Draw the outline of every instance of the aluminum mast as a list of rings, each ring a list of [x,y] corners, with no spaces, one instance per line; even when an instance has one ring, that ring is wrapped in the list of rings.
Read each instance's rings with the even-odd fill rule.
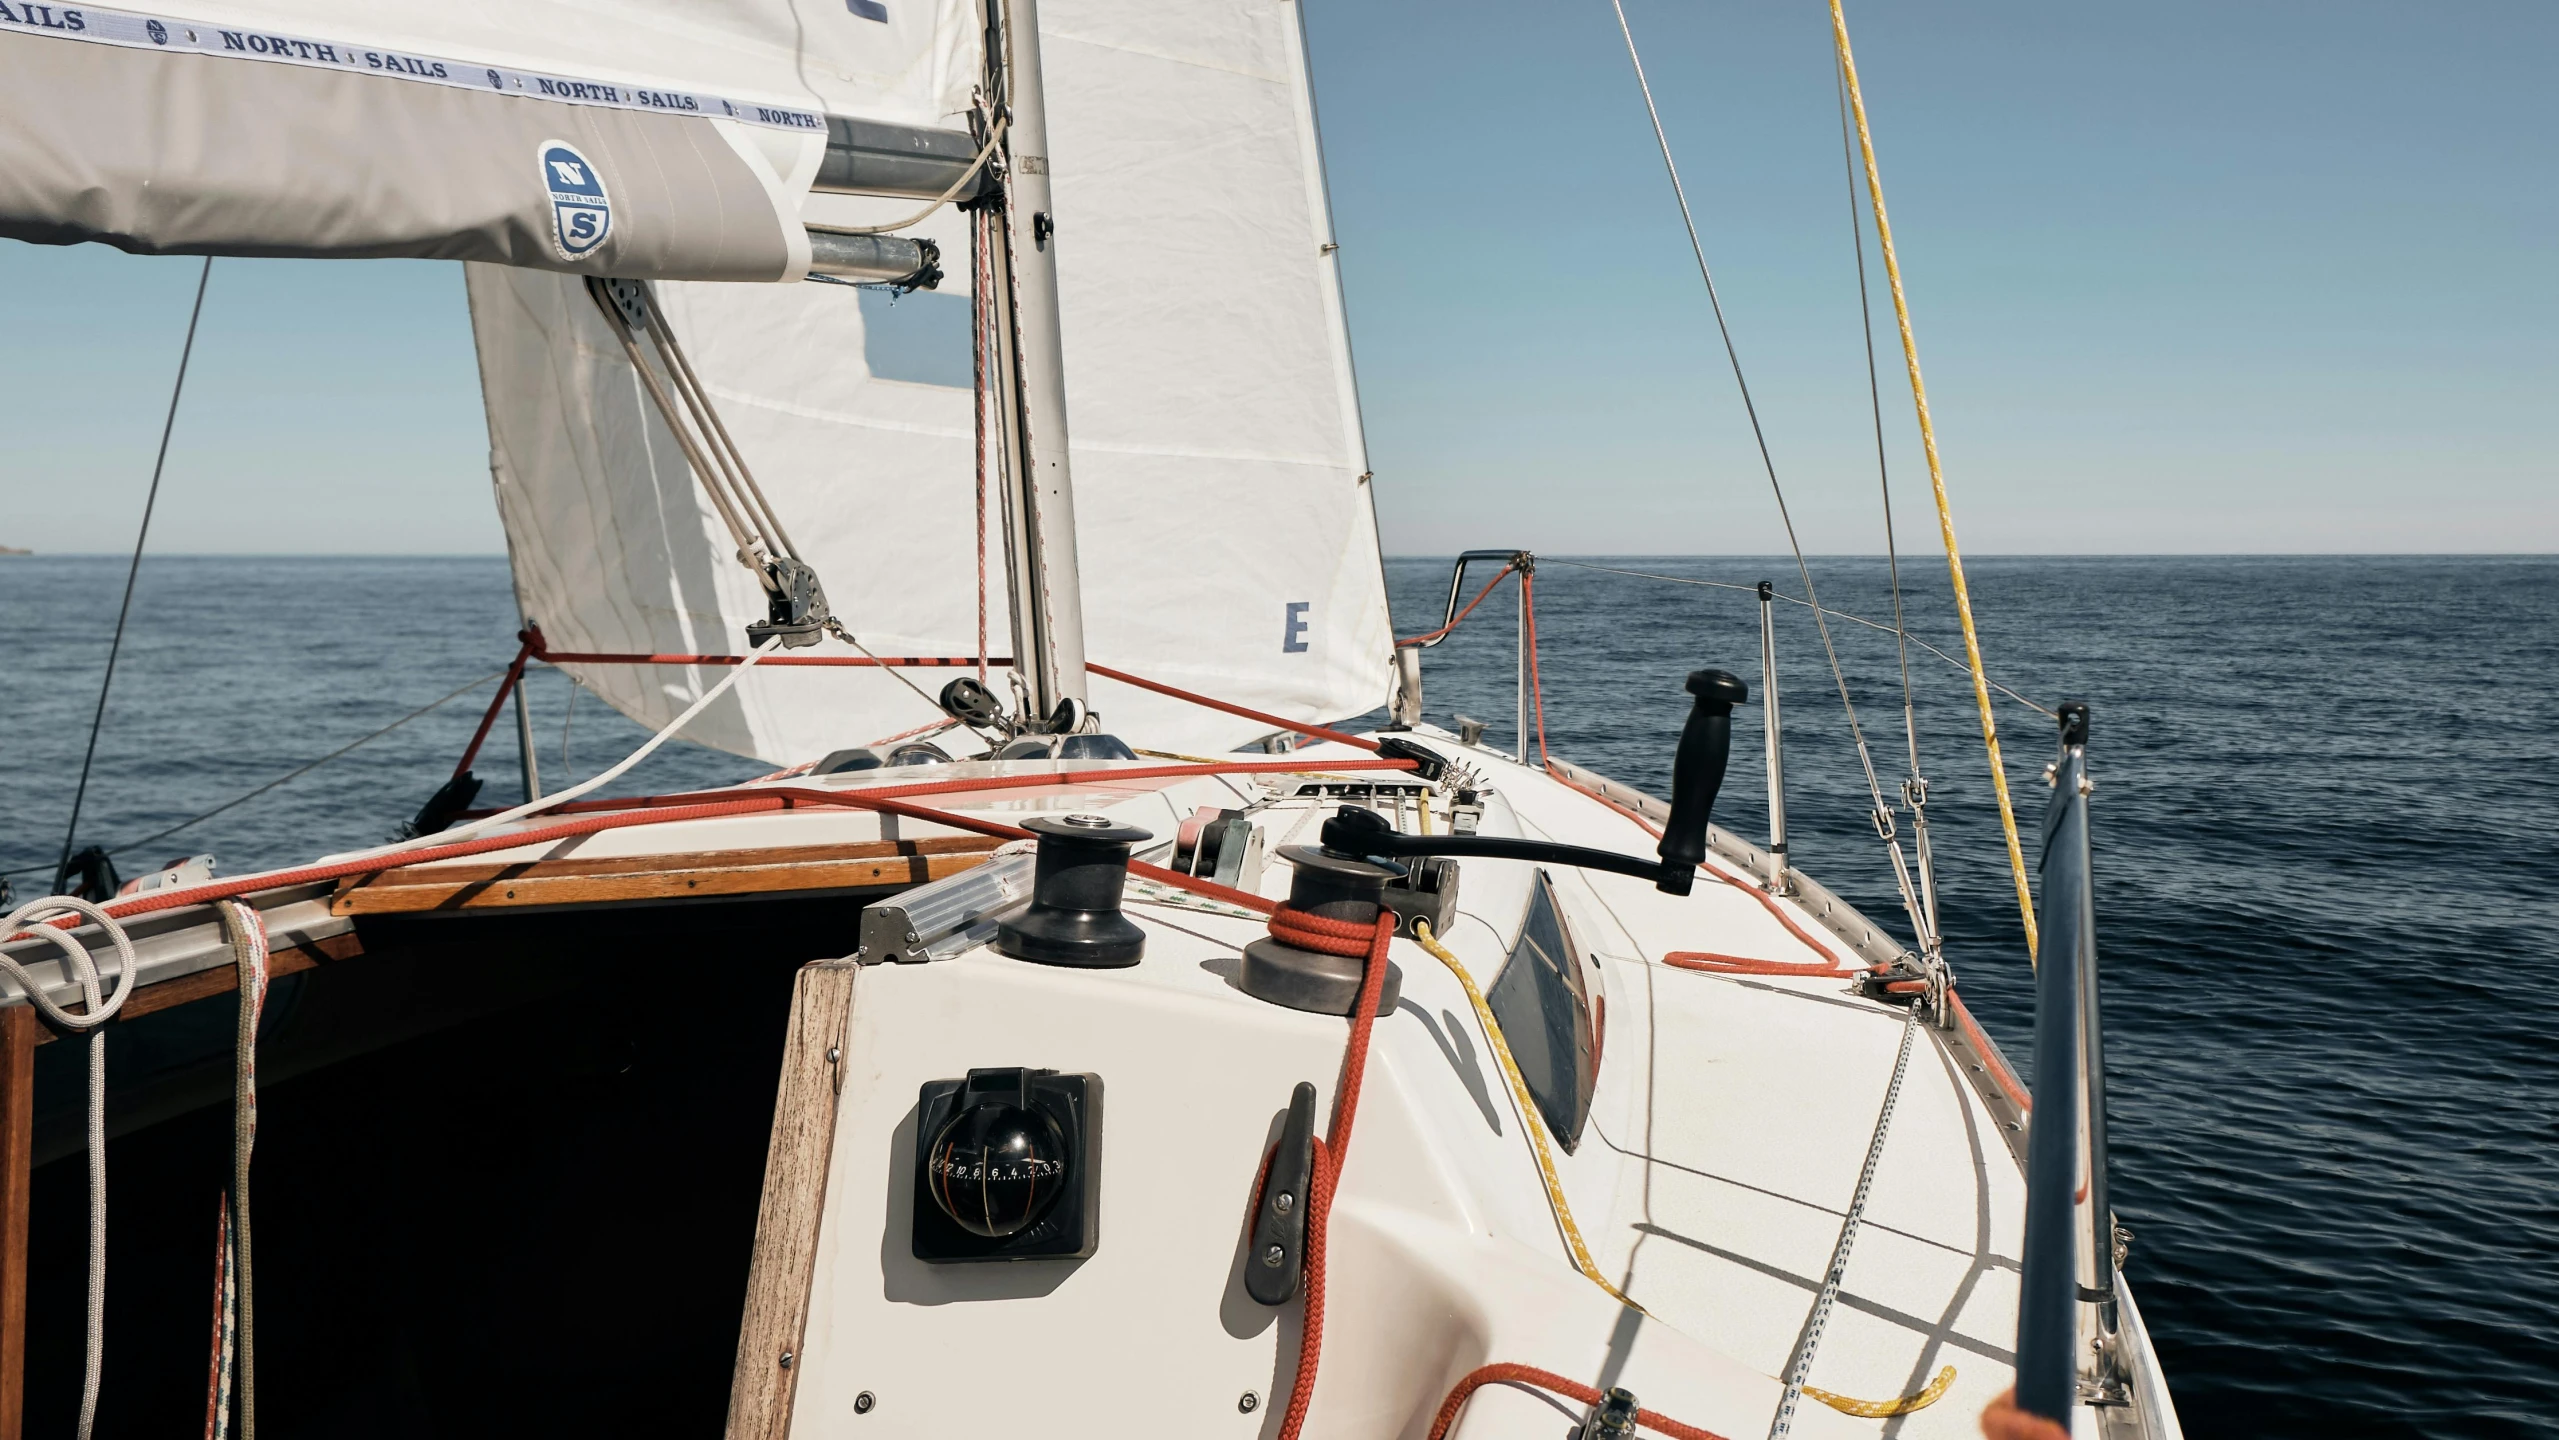
[[[1001,489],[1015,667],[1028,723],[1044,729],[1063,703],[1072,699],[1079,719],[1088,695],[1071,479],[1047,134],[1035,0],[988,0],[988,87],[1000,113],[1010,114],[1004,144],[1003,244],[991,259],[1006,322],[999,325],[1001,354],[991,382],[998,385],[1004,461]]]

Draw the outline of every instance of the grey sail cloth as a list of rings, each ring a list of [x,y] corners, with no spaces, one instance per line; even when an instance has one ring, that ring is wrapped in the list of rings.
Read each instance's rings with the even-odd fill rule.
[[[442,258],[626,276],[774,282],[793,273],[796,215],[786,218],[772,180],[708,119],[574,104],[331,70],[0,34],[0,155],[0,236],[42,243],[103,242],[130,252],[345,258]],[[600,178],[611,218],[599,243],[578,256],[566,251],[542,152],[564,141]]]

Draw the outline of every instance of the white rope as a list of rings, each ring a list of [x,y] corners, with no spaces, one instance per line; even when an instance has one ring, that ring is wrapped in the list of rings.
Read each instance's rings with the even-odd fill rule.
[[[906,228],[928,218],[956,198],[976,177],[993,155],[1009,123],[1009,116],[997,119],[984,145],[961,176],[941,195],[916,214],[894,222],[866,227],[813,226],[809,228],[833,234],[854,235],[878,235]]]
[[[22,905],[0,923],[0,939],[42,939],[62,951],[66,973],[79,985],[83,1009],[75,1014],[54,1001],[25,969],[6,953],[0,953],[0,971],[16,982],[29,1000],[57,1028],[89,1035],[87,1131],[90,1201],[85,1352],[82,1397],[76,1436],[89,1440],[94,1426],[102,1374],[106,1244],[105,1025],[119,1011],[134,983],[136,960],[124,927],[97,904],[71,896],[50,896]],[[86,945],[49,921],[76,914],[100,926],[119,959],[113,992],[103,994],[96,959]]]
[[[685,727],[706,708],[730,690],[757,663],[772,652],[771,648],[751,649],[730,673],[619,763],[585,781],[514,808],[426,836],[416,837],[331,858],[345,859],[384,854],[431,845],[445,845],[515,821],[579,798],[620,778]]]
[[[254,1440],[254,1307],[250,1172],[258,1121],[255,1059],[257,1039],[269,982],[269,944],[262,918],[254,908],[235,898],[215,902],[233,949],[237,968],[239,1004],[235,1060],[235,1107],[233,1173],[228,1215],[228,1286],[235,1345],[226,1347],[225,1379],[236,1372],[236,1384],[217,1387],[220,1395],[237,1394],[240,1440]]]
[[[1769,1433],[1771,1440],[1787,1435],[1802,1396],[1816,1352],[1841,1287],[1908,1066],[1921,1007],[1915,1003],[1907,1010],[1896,1062],[1852,1200],[1846,1214],[1818,1296]]]

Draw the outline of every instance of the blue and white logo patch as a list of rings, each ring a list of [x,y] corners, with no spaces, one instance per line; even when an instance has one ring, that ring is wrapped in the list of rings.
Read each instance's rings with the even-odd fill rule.
[[[589,255],[605,242],[611,230],[611,204],[600,174],[580,151],[565,141],[547,140],[538,147],[539,164],[552,207],[555,243],[562,258],[574,261]]]

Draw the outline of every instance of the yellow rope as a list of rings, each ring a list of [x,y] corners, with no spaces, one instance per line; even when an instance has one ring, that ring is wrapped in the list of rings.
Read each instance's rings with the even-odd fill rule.
[[[1555,1221],[1578,1271],[1614,1298],[1640,1312],[1644,1310],[1601,1274],[1571,1214],[1543,1134],[1534,1101],[1489,1004],[1459,958],[1439,943],[1432,934],[1428,922],[1416,917],[1413,926],[1415,940],[1449,969],[1461,985],[1487,1037],[1516,1102],[1522,1128],[1528,1138]]]
[[[1809,1386],[1803,1387],[1801,1393],[1847,1414],[1863,1418],[1887,1418],[1910,1413],[1931,1405],[1943,1396],[1957,1376],[1954,1366],[1944,1366],[1923,1390],[1890,1401],[1861,1401]]]
[[[1866,114],[1840,0],[1829,0],[1835,43],[1863,157],[1865,174],[1894,306],[1962,631],[1967,661],[1973,682],[1992,778],[2031,960],[2039,945],[2033,902],[2019,833],[2005,776],[1987,681],[1916,348]]]
[[[1462,986],[1510,1088],[1554,1217],[1577,1270],[1623,1305],[1650,1314],[1601,1274],[1571,1213],[1538,1118],[1540,1114],[1490,1006],[1459,958],[1436,940],[1426,920],[1414,919],[1414,940],[1449,969]],[[1956,1377],[1955,1367],[1947,1366],[1921,1391],[1887,1401],[1862,1401],[1810,1386],[1803,1387],[1802,1393],[1849,1415],[1883,1419],[1922,1409],[1940,1399]]]

